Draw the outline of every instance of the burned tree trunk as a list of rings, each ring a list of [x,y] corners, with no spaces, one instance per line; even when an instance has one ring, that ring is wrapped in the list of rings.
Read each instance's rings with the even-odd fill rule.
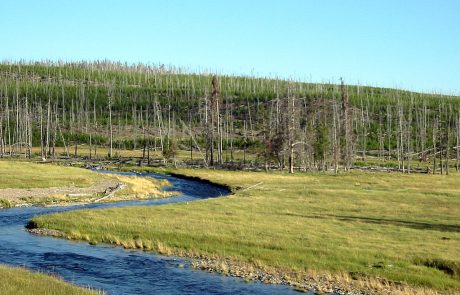
[[[4,113],[0,112],[0,158],[2,158],[4,157],[5,149],[4,135],[3,130],[3,114]],[[1,108],[3,111],[3,105],[1,102]]]
[[[446,136],[445,134],[446,140],[445,159],[445,169],[446,175],[449,175],[449,167],[450,147],[450,143],[451,137],[450,139],[451,123],[451,111],[450,106],[446,108],[447,115],[446,113],[446,129],[445,127]]]
[[[211,83],[212,85],[212,90],[209,102],[207,104],[206,122],[207,128],[206,136],[207,138],[207,148],[208,162],[210,166],[214,166],[214,159],[215,135],[215,130],[218,129],[218,162],[221,163],[222,161],[222,149],[221,145],[222,141],[220,131],[219,133],[220,125],[220,108],[219,103],[220,89],[218,80],[216,76],[213,76]],[[209,119],[208,116],[208,108],[209,110]]]
[[[399,169],[402,169],[402,172],[405,173],[405,155],[404,142],[405,142],[404,138],[405,130],[404,109],[402,103],[401,103],[398,98],[398,123],[399,121],[398,128],[398,151]]]
[[[438,127],[438,117],[435,117],[433,121],[432,135],[433,149],[433,174],[436,174],[437,163],[436,162],[437,147]]]
[[[338,134],[340,129],[340,122],[339,107],[335,101],[334,100],[333,107],[333,137],[332,135],[333,141],[333,168],[335,173],[337,174],[339,168],[340,150],[339,138]]]
[[[456,119],[456,171],[459,171],[460,157],[460,113],[458,113]]]
[[[296,125],[295,127],[296,119],[295,98],[293,97],[289,99],[288,100],[289,106],[290,112],[289,112],[291,117],[289,121],[288,122],[288,135],[289,157],[289,173],[293,174],[294,172],[294,158],[295,138],[295,131]]]
[[[108,95],[109,117],[109,127],[110,137],[109,158],[112,158],[113,156],[113,135],[112,116],[112,90],[113,89],[109,88]]]
[[[340,87],[342,103],[342,144],[343,148],[341,149],[344,151],[342,155],[342,159],[345,170],[349,170],[351,166],[351,130],[349,114],[349,101],[347,91],[342,78]]]

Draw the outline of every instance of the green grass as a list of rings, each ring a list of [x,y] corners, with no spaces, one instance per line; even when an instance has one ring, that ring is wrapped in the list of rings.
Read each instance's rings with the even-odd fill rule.
[[[33,163],[22,161],[14,161],[2,160],[0,164],[0,207],[7,208],[27,204],[40,205],[76,203],[85,203],[97,201],[109,202],[129,200],[135,200],[168,197],[174,194],[174,192],[165,192],[161,187],[170,185],[168,181],[164,180],[157,180],[152,178],[111,174],[103,174],[80,168],[59,166],[57,165],[41,163]],[[80,192],[76,191],[76,195],[69,194],[61,192],[57,192],[54,187],[63,187],[68,189],[72,192],[72,187],[80,187],[85,188],[102,182],[99,191],[93,190],[78,196]],[[105,188],[104,181],[111,183],[121,183],[125,185],[109,197],[105,197],[104,192]],[[43,190],[39,193],[31,194],[28,190],[33,188],[38,188]],[[13,192],[1,189],[14,188],[20,189],[20,192]],[[25,196],[20,194],[25,192]]]
[[[25,189],[32,188],[42,188],[67,186],[86,187],[90,186],[103,178],[103,176],[87,170],[73,167],[65,167],[54,165],[33,163],[18,161],[1,160],[0,163],[0,189],[11,188],[21,188]]]
[[[287,270],[302,273],[312,271],[326,271],[332,273],[356,272],[438,290],[460,290],[459,276],[445,271],[444,266],[459,266],[460,257],[460,175],[454,174],[448,176],[432,175],[358,172],[338,175],[314,174],[285,175],[278,173],[236,172],[205,170],[177,170],[174,172],[206,179],[232,187],[237,192],[229,197],[155,207],[135,207],[76,211],[37,217],[33,219],[39,226],[63,231],[69,238],[122,245],[126,247],[174,253],[185,252],[223,257],[231,257],[239,261],[267,268]]]
[[[32,272],[23,268],[13,268],[0,265],[0,295],[8,295],[12,294],[19,295],[60,295],[64,294],[69,295],[90,295],[101,294],[101,293],[69,284],[58,278],[35,272]]]
[[[4,199],[0,199],[0,207],[7,208],[11,208],[12,206],[11,202],[8,200]]]

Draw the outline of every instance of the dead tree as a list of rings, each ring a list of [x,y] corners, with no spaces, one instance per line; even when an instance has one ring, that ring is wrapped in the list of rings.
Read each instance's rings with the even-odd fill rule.
[[[108,92],[108,97],[109,115],[109,130],[110,134],[109,135],[110,137],[109,158],[112,158],[113,156],[113,135],[112,116],[112,94],[113,96],[112,86],[110,86]]]
[[[289,119],[287,121],[287,126],[288,136],[289,158],[288,160],[289,164],[289,173],[294,173],[294,162],[295,164],[294,152],[295,146],[300,143],[296,143],[296,125],[298,114],[295,103],[296,101],[295,97],[291,94],[291,95],[288,94],[288,101],[289,107],[288,105],[289,112],[285,113],[285,116],[289,116]]]
[[[55,104],[54,107],[54,116],[53,127],[52,144],[52,157],[53,161],[55,160],[56,156],[56,150],[57,132],[57,126],[58,122],[57,115],[57,104]]]
[[[404,138],[405,130],[404,109],[401,101],[398,98],[398,123],[399,121],[398,128],[398,155],[399,169],[402,169],[402,172],[405,173],[405,152],[404,145],[405,147],[405,142]]]
[[[387,131],[388,143],[387,159],[390,160],[391,160],[391,156],[392,148],[391,144],[392,136],[392,115],[391,106],[389,105],[387,105],[387,128],[386,126]]]
[[[351,132],[349,108],[349,103],[348,94],[342,78],[341,79],[341,85],[340,87],[342,103],[342,143],[343,149],[342,147],[343,152],[342,157],[343,165],[345,170],[349,170],[351,167]]]
[[[339,107],[334,99],[333,106],[333,132],[332,136],[333,142],[332,141],[333,151],[333,167],[334,171],[336,174],[338,173],[340,156],[339,132],[340,128],[340,120]]]
[[[412,135],[412,120],[413,116],[412,114],[413,104],[413,100],[411,97],[410,107],[409,105],[408,112],[408,119],[406,123],[406,133],[407,161],[407,173],[410,173],[411,169],[411,165],[412,139],[411,141]]]
[[[207,141],[207,146],[206,148],[208,157],[208,161],[210,166],[214,166],[214,155],[215,139],[216,141],[215,134],[217,129],[218,140],[217,138],[218,155],[217,159],[219,163],[222,163],[222,136],[220,130],[220,102],[219,104],[220,96],[220,88],[218,80],[216,76],[212,76],[212,82],[211,80],[212,90],[208,105],[206,106],[210,109],[206,113],[206,121],[207,129],[206,133]],[[209,111],[209,119],[208,117],[208,113]]]
[[[363,100],[361,97],[361,116],[360,120],[361,128],[361,149],[362,147],[361,156],[361,160],[365,162],[367,143],[367,126],[365,114],[365,110],[363,102]]]
[[[146,118],[147,134],[147,165],[150,165],[150,114],[149,110],[150,102],[147,106],[146,114]]]
[[[439,119],[437,115],[433,120],[432,136],[433,150],[433,174],[436,174],[437,162],[436,164],[437,150],[437,144]]]
[[[45,155],[45,148],[44,139],[43,114],[43,107],[41,103],[39,105],[40,127],[40,146],[41,158],[44,160],[46,156]]]
[[[449,175],[449,168],[450,148],[450,144],[451,136],[450,138],[451,126],[451,113],[450,104],[447,108],[446,106],[446,123],[445,134],[446,140],[445,159],[445,169],[446,175]]]
[[[0,158],[2,158],[4,157],[5,149],[4,142],[3,125],[3,113],[0,113]]]
[[[96,103],[95,98],[94,96],[93,105],[93,126],[96,131],[98,130],[97,120],[96,107]],[[97,155],[97,143],[95,140],[94,147],[94,156],[96,159]]]
[[[456,117],[456,171],[459,171],[460,157],[460,113],[459,111]]]
[[[45,156],[45,160],[50,154],[50,133],[51,115],[51,101],[49,97],[48,99],[47,116],[46,131],[46,135]]]

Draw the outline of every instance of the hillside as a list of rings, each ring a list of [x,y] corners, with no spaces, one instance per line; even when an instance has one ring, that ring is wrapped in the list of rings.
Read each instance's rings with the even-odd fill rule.
[[[169,160],[208,166],[234,164],[308,170],[348,169],[358,164],[391,166],[406,171],[415,167],[444,171],[453,164],[458,168],[460,131],[460,97],[418,93],[393,89],[334,84],[317,84],[264,78],[242,77],[189,73],[179,69],[148,65],[130,65],[103,61],[101,62],[57,63],[53,62],[13,63],[3,62],[0,66],[0,156],[24,155],[28,157],[39,156],[46,158],[81,156],[81,148],[86,147],[85,157],[119,157],[123,150],[136,150],[135,156],[149,162],[153,155]],[[433,154],[439,158],[434,162]]]

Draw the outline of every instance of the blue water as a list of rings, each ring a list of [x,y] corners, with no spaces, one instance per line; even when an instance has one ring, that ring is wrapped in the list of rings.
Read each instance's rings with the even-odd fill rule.
[[[23,266],[36,270],[56,274],[68,281],[81,286],[89,286],[96,289],[103,290],[109,294],[291,294],[298,293],[288,286],[268,285],[257,282],[246,283],[243,279],[229,277],[204,271],[192,269],[187,261],[179,258],[167,257],[137,250],[125,250],[121,248],[104,245],[92,246],[86,243],[48,237],[41,237],[30,234],[25,230],[25,226],[30,219],[38,215],[87,208],[100,208],[119,207],[136,205],[155,206],[166,204],[191,201],[228,195],[229,191],[223,188],[204,183],[164,175],[148,174],[142,174],[152,177],[163,179],[168,179],[173,186],[167,189],[181,192],[180,196],[165,199],[111,203],[101,203],[69,207],[53,207],[45,208],[41,207],[0,209],[0,264]]]

